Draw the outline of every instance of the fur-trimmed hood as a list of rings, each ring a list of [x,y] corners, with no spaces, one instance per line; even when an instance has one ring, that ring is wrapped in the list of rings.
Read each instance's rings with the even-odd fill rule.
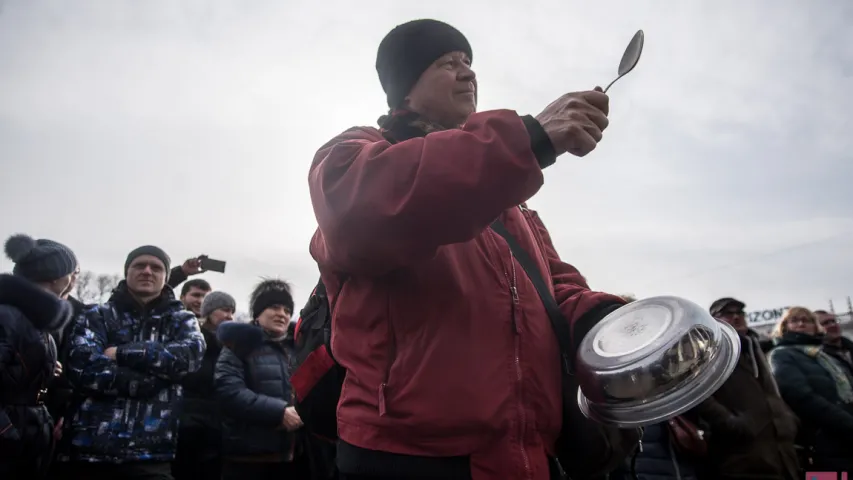
[[[71,319],[73,312],[71,304],[44,290],[34,283],[21,277],[7,274],[0,274],[0,304],[14,308],[21,312],[33,325],[37,330],[51,332],[59,330]]]
[[[217,336],[221,344],[231,350],[239,357],[244,357],[267,342],[275,342],[262,328],[255,323],[243,323],[232,321],[221,323],[217,330]],[[294,321],[288,327],[287,334],[283,341],[292,341]]]
[[[260,327],[250,323],[241,323],[230,321],[221,324],[217,330],[217,336],[222,345],[230,349],[239,357],[243,357],[261,346],[267,338],[263,331]]]

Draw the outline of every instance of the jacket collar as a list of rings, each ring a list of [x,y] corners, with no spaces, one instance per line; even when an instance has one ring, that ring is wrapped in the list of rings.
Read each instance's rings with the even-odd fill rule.
[[[0,277],[0,304],[13,307],[20,311],[33,325],[37,330],[50,332],[59,330],[72,318],[73,308],[69,303],[55,295],[40,288],[37,284],[18,276],[3,273]]]
[[[126,281],[122,280],[113,291],[108,301],[114,304],[121,311],[133,314],[158,313],[162,313],[171,310],[183,308],[181,303],[177,300],[171,287],[165,286],[158,297],[147,304],[143,305],[130,293],[127,287]]]

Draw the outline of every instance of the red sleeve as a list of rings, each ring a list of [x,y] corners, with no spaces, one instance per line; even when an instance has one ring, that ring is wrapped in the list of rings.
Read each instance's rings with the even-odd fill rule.
[[[596,323],[609,313],[626,304],[625,300],[618,296],[590,290],[585,277],[573,266],[561,260],[554,246],[549,233],[536,212],[531,211],[536,227],[544,245],[546,257],[552,277],[555,298],[563,314],[572,324],[572,341],[576,351],[583,338]]]
[[[543,183],[543,174],[531,146],[531,138],[521,117],[513,111],[498,110],[473,114],[463,128],[438,132],[391,145],[374,129],[351,129],[322,147],[316,154],[309,177],[311,198],[319,229],[312,242],[312,253],[320,265],[351,274],[378,275],[432,257],[440,246],[468,241],[484,230],[502,211],[525,201],[538,191]]]

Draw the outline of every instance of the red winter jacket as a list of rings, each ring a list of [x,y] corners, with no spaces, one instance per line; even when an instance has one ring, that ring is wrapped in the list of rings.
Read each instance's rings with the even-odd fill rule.
[[[401,454],[444,457],[470,455],[474,479],[548,479],[546,452],[551,450],[561,428],[561,384],[558,345],[541,300],[504,240],[488,227],[499,216],[507,228],[553,280],[553,292],[565,315],[576,326],[585,313],[623,302],[619,297],[591,291],[579,271],[560,259],[538,215],[522,206],[543,184],[543,175],[523,121],[514,111],[502,110],[473,114],[462,129],[437,132],[391,145],[375,128],[352,128],[329,142],[316,153],[309,177],[311,197],[319,226],[310,246],[334,306],[332,352],[347,372],[338,410],[339,438],[357,447]],[[581,338],[597,319],[593,311],[582,332],[575,328],[574,335]]]

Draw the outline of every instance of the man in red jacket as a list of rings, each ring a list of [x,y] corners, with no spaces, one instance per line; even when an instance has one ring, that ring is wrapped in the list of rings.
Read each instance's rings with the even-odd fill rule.
[[[488,227],[498,218],[550,279],[553,294],[572,327],[574,345],[605,315],[625,303],[620,297],[591,291],[582,275],[559,257],[540,218],[523,204],[543,185],[543,170],[565,152],[582,157],[594,149],[608,123],[608,98],[600,89],[563,95],[534,118],[505,109],[476,113],[477,81],[471,66],[472,51],[465,37],[451,26],[434,20],[418,20],[395,27],[380,44],[376,66],[391,112],[380,120],[381,129],[357,126],[332,139],[316,153],[309,175],[310,192],[319,227],[310,245],[333,306],[332,353],[347,372],[338,410],[339,445],[338,463],[343,479],[467,478],[476,480],[549,479],[552,471],[550,456],[561,427],[561,375],[558,344],[541,300],[504,239]]]

